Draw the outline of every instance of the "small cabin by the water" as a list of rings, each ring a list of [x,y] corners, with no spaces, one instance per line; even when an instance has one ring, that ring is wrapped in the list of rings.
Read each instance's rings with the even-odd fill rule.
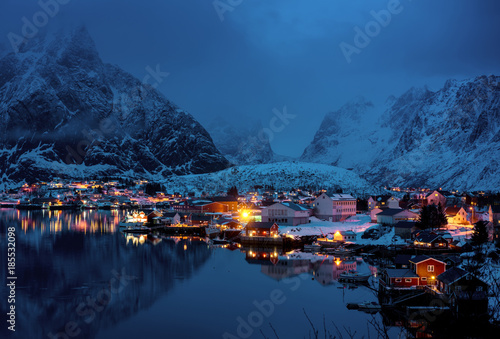
[[[250,222],[246,225],[245,230],[246,237],[247,236],[251,236],[270,237],[274,237],[278,235],[279,226],[276,223],[272,222]]]

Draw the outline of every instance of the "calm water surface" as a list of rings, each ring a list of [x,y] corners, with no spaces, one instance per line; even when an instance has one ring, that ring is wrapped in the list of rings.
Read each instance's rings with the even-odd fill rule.
[[[243,249],[235,246],[215,247],[208,244],[203,239],[159,238],[133,236],[125,237],[117,225],[124,211],[19,211],[12,209],[1,209],[0,214],[1,250],[3,259],[6,252],[6,227],[16,226],[16,274],[18,278],[16,292],[16,331],[14,336],[2,326],[1,337],[37,338],[200,338],[275,338],[274,329],[280,338],[304,338],[313,332],[305,313],[320,332],[320,337],[324,336],[324,320],[327,331],[338,337],[336,326],[346,338],[346,330],[356,331],[356,337],[377,337],[375,329],[367,322],[371,320],[381,322],[381,316],[346,309],[345,304],[349,302],[376,301],[376,294],[367,286],[354,287],[343,285],[337,281],[338,274],[353,267],[362,272],[376,269],[356,258],[340,261],[331,257],[292,253],[282,253],[278,250]],[[2,279],[6,282],[7,268],[6,260],[2,260]],[[7,312],[7,303],[2,299],[2,314]],[[2,296],[7,294],[6,285],[2,284]],[[396,336],[400,331],[395,328],[390,333]]]

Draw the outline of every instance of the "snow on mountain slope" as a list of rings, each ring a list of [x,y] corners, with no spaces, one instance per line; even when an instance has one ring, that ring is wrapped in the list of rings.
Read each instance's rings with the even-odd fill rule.
[[[232,186],[236,185],[240,190],[251,189],[256,185],[267,185],[272,186],[277,190],[282,190],[301,187],[309,187],[315,189],[341,189],[346,192],[356,195],[373,194],[380,194],[381,190],[360,177],[352,171],[328,165],[311,163],[295,162],[281,162],[268,164],[238,166],[217,172],[197,175],[188,175],[172,177],[164,182],[168,191],[188,192],[193,191],[199,193],[205,192],[210,193],[221,191],[225,191]]]
[[[262,126],[259,122],[248,119],[239,119],[239,121],[230,121],[226,119],[218,117],[208,124],[207,128],[216,146],[221,152],[232,164],[241,165],[269,163],[274,161],[274,153],[268,140],[259,136],[259,132],[262,130]]]
[[[339,166],[345,168],[364,168],[373,162],[380,149],[380,145],[388,143],[390,132],[388,128],[381,129],[377,127],[377,122],[381,117],[382,110],[378,109],[369,101],[362,97],[359,97],[354,100],[347,103],[338,110],[327,114],[322,123],[312,142],[305,150],[301,158],[304,161],[328,163],[335,166]]]
[[[45,180],[53,176],[63,177],[107,175],[119,175],[131,170],[138,175],[201,173],[225,169],[229,164],[216,148],[209,134],[192,116],[168,100],[158,91],[117,67],[102,62],[92,39],[85,28],[81,27],[68,33],[62,31],[54,35],[39,34],[22,46],[17,54],[11,53],[0,59],[0,178],[5,182]]]
[[[464,190],[500,190],[500,170],[498,157],[500,153],[500,78],[496,76],[480,76],[473,79],[461,81],[449,80],[441,90],[433,92],[426,88],[420,89],[412,88],[398,98],[389,98],[384,107],[376,108],[367,101],[359,99],[326,116],[312,143],[307,147],[301,159],[307,161],[331,163],[348,168],[353,168],[363,176],[375,183],[399,186],[414,186],[439,187]]]

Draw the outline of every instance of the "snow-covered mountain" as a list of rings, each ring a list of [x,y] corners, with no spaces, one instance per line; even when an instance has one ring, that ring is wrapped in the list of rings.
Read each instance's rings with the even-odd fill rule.
[[[426,88],[412,88],[398,98],[389,97],[383,106],[377,107],[365,99],[359,98],[346,104],[336,111],[327,114],[312,142],[305,150],[301,158],[304,161],[326,163],[353,169],[373,182],[393,185],[439,187],[466,190],[500,190],[500,168],[499,164],[500,146],[500,77],[491,75],[462,81],[449,80],[442,89],[434,92]]]
[[[22,46],[17,54],[11,53],[0,59],[0,177],[2,182],[44,179],[55,176],[70,177],[129,174],[146,175],[155,174],[162,175],[211,172],[226,168],[229,164],[215,146],[209,134],[189,113],[179,108],[151,86],[142,82],[116,66],[103,63],[90,36],[83,26],[69,33],[61,32],[52,36],[40,34]]]
[[[259,164],[274,162],[275,155],[267,138],[258,134],[262,129],[262,125],[257,121],[253,121],[243,118],[244,121],[231,122],[227,119],[218,117],[208,124],[207,128],[216,146],[220,151],[232,164],[238,165]]]
[[[361,178],[354,172],[341,168],[323,164],[298,162],[279,162],[267,164],[239,166],[212,173],[171,177],[164,182],[168,191],[193,192],[200,194],[204,192],[208,193],[225,192],[232,186],[237,186],[239,190],[253,189],[254,185],[272,186],[277,190],[285,190],[293,188],[304,187],[315,189],[339,189],[357,195],[370,194],[374,195],[381,194],[382,190],[366,180]]]

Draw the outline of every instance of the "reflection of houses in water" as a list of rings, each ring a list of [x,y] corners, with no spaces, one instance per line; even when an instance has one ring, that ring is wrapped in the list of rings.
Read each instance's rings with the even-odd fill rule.
[[[279,253],[277,248],[271,249],[273,248],[264,249],[246,248],[241,251],[246,252],[246,261],[251,264],[271,265],[276,264],[279,260],[279,255],[282,253]]]
[[[261,272],[270,277],[278,281],[285,278],[309,272],[311,270],[310,261],[309,259],[293,258],[288,258],[285,256],[280,256],[278,261],[273,265],[262,265]]]
[[[305,273],[311,273],[318,282],[323,285],[327,285],[338,279],[340,274],[344,272],[353,271],[357,271],[357,260],[353,257],[338,257],[326,255],[319,255],[307,253],[297,253],[284,255],[275,249],[260,249],[248,248],[243,250],[246,254],[246,261],[251,264],[257,264],[261,265],[261,272],[266,275],[275,280],[279,280]],[[376,268],[370,267],[371,272],[376,274]]]
[[[328,257],[324,258],[326,259],[315,261],[317,262],[312,263],[313,270],[313,274],[315,278],[319,283],[323,285],[327,285],[338,279],[340,274],[344,272],[352,270],[355,271],[357,268],[357,262],[354,260],[341,260],[340,258]]]
[[[125,237],[126,239],[126,243],[127,245],[131,244],[136,246],[141,245],[143,245],[146,241],[156,246],[158,244],[162,241],[162,239],[156,236],[152,235],[142,234],[140,235],[127,233]]]
[[[23,322],[30,326],[15,327],[18,338],[38,338],[50,332],[56,337],[68,337],[64,332],[69,320],[73,320],[79,325],[77,329],[81,330],[80,338],[95,338],[100,330],[106,327],[114,327],[129,320],[137,314],[153,305],[181,279],[188,279],[205,264],[212,254],[205,242],[193,240],[182,240],[178,245],[173,241],[163,241],[156,247],[145,245],[132,248],[126,244],[126,237],[112,234],[96,235],[77,231],[72,225],[63,224],[62,231],[49,232],[48,225],[66,219],[66,215],[54,214],[51,220],[45,219],[43,213],[31,214],[25,219],[10,219],[9,215],[17,216],[17,211],[2,211],[0,222],[4,225],[19,227],[23,220],[31,220],[37,232],[32,231],[30,224],[28,231],[17,233],[16,246],[16,254],[23,258],[30,258],[19,263],[15,273],[20,277],[25,277],[29,293],[22,290],[16,296],[16,311],[23,316]],[[88,303],[91,299],[100,310],[93,313],[93,320],[87,324],[84,320],[89,319],[79,315],[76,310],[80,310],[86,312],[94,308]],[[6,242],[0,242],[1,253],[7,253]],[[101,303],[108,295],[112,296],[112,302],[105,304]],[[109,212],[98,212],[97,217],[109,216]],[[45,232],[37,231],[42,229],[41,224],[45,224]],[[72,212],[63,212],[71,216],[76,214]],[[29,215],[21,211],[20,215]],[[64,232],[69,228],[73,232]]]

